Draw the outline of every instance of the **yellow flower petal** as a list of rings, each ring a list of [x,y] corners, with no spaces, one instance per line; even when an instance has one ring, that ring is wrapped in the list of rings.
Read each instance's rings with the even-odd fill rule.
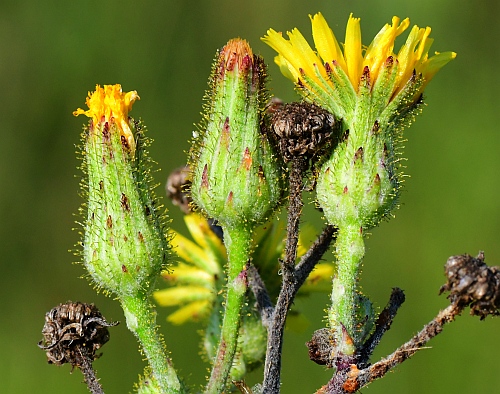
[[[289,66],[289,70],[291,74],[295,77],[294,82],[298,82],[300,63],[301,59],[296,57],[295,49],[292,46],[289,41],[283,38],[282,34],[277,32],[272,29],[268,29],[267,34],[261,39],[266,43],[278,53],[280,57],[279,62],[280,68],[284,63],[284,61],[288,62]]]
[[[276,64],[279,66],[280,70],[285,77],[293,81],[293,82],[297,82],[300,78],[299,74],[293,67],[282,55],[279,55],[274,58]]]
[[[283,38],[281,34],[270,28],[265,36],[261,39],[278,52],[281,58],[277,58],[281,69],[285,64],[288,68],[290,73],[294,78],[294,82],[298,82],[301,78],[300,70],[302,70],[310,77],[317,80],[315,73],[314,63],[322,70],[322,74],[327,75],[321,61],[317,56],[299,31],[295,29],[287,33],[289,37],[289,41]]]
[[[401,89],[406,82],[410,79],[415,69],[416,64],[419,59],[425,46],[425,40],[430,33],[431,28],[421,29],[415,25],[412,29],[405,43],[401,48],[397,56],[399,66],[397,80],[397,84]],[[416,50],[418,44],[420,50]]]
[[[214,276],[207,272],[199,268],[186,264],[182,263],[178,263],[174,270],[170,271],[166,271],[162,273],[162,277],[166,280],[172,283],[187,284],[197,285],[212,289],[215,287],[215,280]]]
[[[323,64],[321,61],[312,49],[298,29],[293,29],[292,31],[287,33],[290,40],[290,44],[294,47],[295,51],[295,56],[301,57],[300,58],[301,67],[307,75],[312,76],[316,79],[315,74],[314,65],[318,66],[319,70],[323,69],[322,75],[326,76],[326,72],[324,70]]]
[[[427,60],[421,64],[417,71],[422,73],[424,77],[424,87],[440,69],[446,65],[449,61],[453,60],[456,56],[456,52],[445,52],[443,53],[438,53],[434,56]]]
[[[384,26],[375,37],[363,56],[360,23],[360,19],[350,15],[346,30],[345,43],[342,51],[333,33],[321,13],[311,16],[312,32],[318,56],[314,52],[297,29],[293,29],[289,34],[290,40],[284,39],[281,35],[270,28],[265,36],[261,39],[279,53],[275,60],[284,75],[291,79],[296,83],[300,80],[306,88],[317,97],[322,98],[331,96],[333,87],[345,86],[344,81],[334,74],[327,76],[324,64],[334,61],[339,65],[346,74],[356,92],[359,88],[359,82],[365,66],[369,67],[371,80],[373,85],[384,68],[388,57],[392,56],[398,65],[398,72],[391,97],[398,93],[412,77],[414,71],[421,73],[424,80],[420,92],[439,69],[456,56],[454,52],[448,52],[428,58],[428,54],[432,41],[429,37],[431,31],[429,27],[420,30],[417,25],[413,27],[405,43],[396,56],[394,52],[395,39],[409,27],[410,23],[408,18],[401,21],[399,17],[394,16],[391,23]],[[306,74],[311,86],[304,83],[300,70]]]
[[[364,59],[364,65],[369,67],[372,80],[375,81],[384,63],[389,56],[394,56],[393,50],[396,37],[398,36],[408,28],[410,22],[408,17],[399,24],[400,18],[394,16],[392,20],[392,25],[386,24],[376,36],[366,51]]]
[[[201,248],[195,243],[180,234],[176,232],[171,232],[172,235],[171,240],[171,244],[173,248],[175,253],[186,262],[190,263],[203,270],[209,271],[210,273],[215,274],[218,272],[218,268],[215,268],[215,273],[213,268],[214,264],[211,261],[205,250]]]
[[[104,121],[107,122],[114,121],[120,130],[121,134],[125,137],[133,153],[135,149],[135,140],[128,124],[128,113],[132,108],[135,101],[140,99],[136,91],[131,91],[123,94],[120,83],[114,85],[104,85],[104,88],[97,84],[95,92],[89,92],[86,101],[86,105],[90,108],[86,111],[80,108],[73,112],[73,116],[84,115],[93,119],[94,124]]]
[[[310,19],[311,19],[313,39],[318,52],[324,63],[336,61],[347,73],[347,69],[344,57],[337,40],[335,36],[321,13],[318,13],[312,17],[309,15]]]
[[[344,53],[347,67],[347,73],[352,84],[356,90],[359,84],[362,71],[362,64],[363,60],[362,53],[361,32],[360,27],[360,18],[353,18],[351,13],[349,18],[346,30]]]
[[[213,232],[205,218],[197,214],[193,213],[185,216],[184,219],[190,233],[196,243],[210,255],[212,262],[214,259],[221,260],[227,260],[225,247],[219,237]],[[218,265],[213,263],[212,268],[215,273],[219,273]]]
[[[316,292],[329,291],[331,288],[331,277],[336,273],[335,267],[333,263],[321,263],[316,265],[314,269],[310,274],[304,284],[300,289],[302,293]]]
[[[170,288],[157,291],[153,293],[153,295],[157,303],[162,306],[169,306],[180,305],[195,301],[206,300],[213,300],[213,291],[201,286],[178,286]]]
[[[184,306],[178,309],[167,317],[167,321],[172,323],[178,325],[182,324],[190,320],[197,321],[206,317],[209,313],[211,309],[211,303],[208,301],[195,301]]]

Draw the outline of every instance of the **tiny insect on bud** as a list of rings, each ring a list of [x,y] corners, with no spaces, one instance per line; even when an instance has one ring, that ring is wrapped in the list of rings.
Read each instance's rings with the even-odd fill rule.
[[[171,200],[173,204],[179,207],[184,214],[189,214],[192,210],[192,199],[188,190],[191,186],[191,182],[189,178],[190,171],[189,166],[183,166],[172,171],[167,180],[166,189],[167,197]]]

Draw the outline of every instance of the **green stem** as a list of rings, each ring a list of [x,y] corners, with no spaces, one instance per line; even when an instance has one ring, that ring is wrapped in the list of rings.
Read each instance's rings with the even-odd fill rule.
[[[156,313],[147,295],[140,294],[135,297],[124,297],[120,300],[125,315],[128,328],[136,335],[148,360],[150,366],[154,377],[165,394],[177,394],[183,392],[181,385],[171,361],[167,354],[166,348],[162,338],[158,332],[156,322]]]
[[[337,265],[337,275],[333,278],[331,299],[332,305],[329,311],[329,317],[330,327],[336,332],[337,344],[338,349],[344,354],[348,355],[353,353],[356,345],[356,333],[359,328],[358,324],[356,311],[358,294],[358,279],[360,274],[361,264],[365,252],[365,248],[361,226],[355,223],[346,225],[339,226],[336,243]]]
[[[248,286],[246,266],[249,259],[251,243],[251,229],[246,227],[230,228],[224,227],[224,241],[228,253],[227,288],[225,303],[225,308],[221,331],[221,336],[209,381],[205,392],[208,394],[218,394],[223,392],[228,377],[232,366],[237,344],[240,323],[241,311],[245,301],[245,294]]]

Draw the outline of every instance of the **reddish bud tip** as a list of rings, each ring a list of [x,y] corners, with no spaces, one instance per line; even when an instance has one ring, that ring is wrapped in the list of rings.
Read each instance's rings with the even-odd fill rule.
[[[202,178],[201,187],[209,189],[208,188],[209,184],[208,183],[208,169],[207,164],[205,164],[202,175]]]
[[[228,149],[230,144],[230,132],[229,117],[226,117],[223,127],[221,137],[221,145],[222,145]]]
[[[324,66],[327,73],[327,74],[331,74],[332,73],[332,69],[329,62],[326,62]]]
[[[368,66],[364,66],[361,78],[361,83],[367,87],[370,87],[371,84],[370,71]]]
[[[363,155],[364,153],[363,151],[363,147],[359,147],[354,156],[354,162],[357,162],[359,159],[362,163],[363,159]]]
[[[231,72],[237,70],[241,72],[247,72],[253,67],[253,54],[249,44],[245,40],[237,39],[232,39],[222,49],[220,55],[220,75],[223,76],[225,72]]]
[[[252,160],[253,162],[249,148],[247,147],[245,150],[243,157],[242,163],[245,169],[248,171],[251,169],[252,165]]]

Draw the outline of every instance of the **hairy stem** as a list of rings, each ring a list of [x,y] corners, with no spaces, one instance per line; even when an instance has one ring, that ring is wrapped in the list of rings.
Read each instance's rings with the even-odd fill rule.
[[[245,294],[248,287],[247,264],[249,259],[251,244],[251,229],[247,227],[230,228],[224,227],[224,234],[225,243],[228,253],[228,260],[229,264],[227,272],[227,289],[224,314],[221,331],[221,335],[210,378],[206,388],[206,393],[215,394],[222,393],[231,369],[237,345],[238,336],[240,325],[241,311],[245,301]]]
[[[354,353],[356,343],[354,343],[358,327],[356,314],[358,278],[362,260],[365,250],[363,236],[360,226],[355,223],[351,225],[345,225],[339,228],[336,244],[337,263],[338,267],[336,276],[333,278],[331,299],[332,304],[328,314],[330,326],[334,332],[338,342],[337,348],[345,355],[350,355]]]
[[[280,392],[281,353],[282,351],[284,329],[287,315],[298,289],[296,285],[295,270],[295,263],[297,252],[297,247],[299,232],[299,222],[303,204],[302,199],[302,180],[303,174],[307,167],[307,163],[305,159],[301,158],[295,158],[292,162],[292,166],[289,179],[290,185],[290,193],[288,211],[287,232],[287,236],[285,248],[285,259],[281,262],[282,276],[282,285],[275,308],[271,327],[268,331],[268,336],[266,357],[264,371],[263,394],[275,394]]]
[[[98,379],[92,366],[92,359],[88,353],[88,348],[83,346],[79,346],[77,351],[80,353],[81,357],[79,360],[80,361],[78,366],[84,376],[85,383],[86,383],[89,390],[92,394],[104,394],[103,389]]]
[[[254,295],[261,318],[263,326],[269,331],[271,327],[272,321],[272,316],[274,311],[274,307],[271,300],[264,283],[258,272],[257,268],[251,263],[248,270],[249,278],[249,285],[250,289]]]
[[[138,339],[147,358],[153,374],[164,393],[175,394],[184,392],[171,361],[167,354],[165,345],[157,330],[156,319],[156,313],[147,296],[143,294],[140,294],[135,297],[123,297],[120,301],[124,311],[128,328],[135,334]]]

